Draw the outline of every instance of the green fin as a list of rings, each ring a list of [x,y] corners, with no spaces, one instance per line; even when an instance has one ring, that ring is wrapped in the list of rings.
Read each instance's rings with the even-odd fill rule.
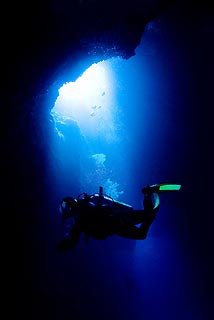
[[[180,184],[160,184],[159,187],[159,191],[173,191],[180,190],[181,186]]]

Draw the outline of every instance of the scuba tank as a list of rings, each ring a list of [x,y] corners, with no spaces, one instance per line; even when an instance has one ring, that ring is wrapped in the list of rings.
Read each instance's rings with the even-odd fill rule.
[[[101,185],[99,188],[99,193],[96,193],[90,196],[90,199],[95,205],[100,206],[107,206],[111,208],[117,213],[117,209],[119,214],[120,213],[129,212],[133,210],[133,208],[132,206],[122,202],[115,200],[109,196],[103,193],[103,188]]]

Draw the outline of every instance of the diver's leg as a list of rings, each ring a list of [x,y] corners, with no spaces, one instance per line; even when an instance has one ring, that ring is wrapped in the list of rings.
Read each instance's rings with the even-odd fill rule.
[[[138,227],[133,225],[124,225],[119,227],[116,233],[114,234],[116,234],[122,237],[131,239],[140,240],[140,239],[142,240],[146,239],[147,234],[148,232],[148,228],[142,227],[143,226]]]
[[[158,193],[144,193],[144,198],[143,202],[144,210],[148,210],[152,211],[152,210],[157,212],[159,208],[160,204],[160,199]]]
[[[150,227],[156,217],[156,215],[159,209],[160,203],[159,195],[156,193],[152,194],[144,194],[144,200],[143,205],[144,203],[144,209],[143,222],[139,228],[139,233],[137,233],[140,237],[142,234],[143,239],[145,239],[146,238]]]
[[[121,236],[133,239],[146,239],[149,229],[155,218],[158,210],[158,205],[157,207],[153,207],[150,201],[150,199],[146,199],[149,201],[145,204],[144,210],[134,210],[130,213],[124,218],[122,220],[118,226],[117,234]]]
[[[136,213],[135,220],[138,223],[133,224],[129,223],[123,223],[119,225],[115,233],[116,233],[121,236],[132,239],[146,239],[149,229],[154,220],[156,215],[154,212],[150,212],[150,213],[147,217],[147,214],[143,211],[142,213],[142,210],[138,210],[138,212],[133,212]],[[140,215],[141,213],[141,216],[137,216]]]

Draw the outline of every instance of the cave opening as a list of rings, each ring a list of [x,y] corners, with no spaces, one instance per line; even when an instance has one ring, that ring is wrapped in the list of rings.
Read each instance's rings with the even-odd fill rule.
[[[121,70],[126,62],[123,58],[117,57],[94,63],[79,76],[76,81],[64,83],[58,90],[58,96],[50,113],[54,121],[55,131],[55,135],[53,141],[53,149],[58,162],[57,172],[60,172],[61,189],[64,194],[67,194],[73,190],[75,194],[84,192],[93,193],[102,185],[106,193],[117,200],[124,192],[122,183],[120,183],[121,177],[117,176],[118,165],[124,157],[125,146],[123,142],[124,131],[123,116],[123,112],[117,100],[117,92],[118,88],[117,77],[117,70]],[[128,162],[123,165],[125,167]]]

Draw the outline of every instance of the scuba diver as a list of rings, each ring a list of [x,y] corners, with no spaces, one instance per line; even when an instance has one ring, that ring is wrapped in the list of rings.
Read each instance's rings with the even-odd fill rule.
[[[103,189],[100,185],[99,192],[91,195],[84,193],[80,194],[77,198],[70,197],[66,197],[61,200],[59,204],[59,210],[61,214],[63,225],[68,229],[63,240],[59,244],[56,251],[60,252],[74,248],[78,244],[81,234],[84,233],[86,242],[88,242],[90,237],[97,240],[103,240],[112,235],[117,235],[119,236],[137,240],[146,239],[150,227],[154,220],[159,209],[160,203],[159,193],[167,191],[173,191],[180,190],[181,185],[175,184],[161,183],[163,184],[156,184],[144,187],[142,190],[144,196],[143,203],[143,209],[136,210],[130,205],[115,200],[103,193]]]

